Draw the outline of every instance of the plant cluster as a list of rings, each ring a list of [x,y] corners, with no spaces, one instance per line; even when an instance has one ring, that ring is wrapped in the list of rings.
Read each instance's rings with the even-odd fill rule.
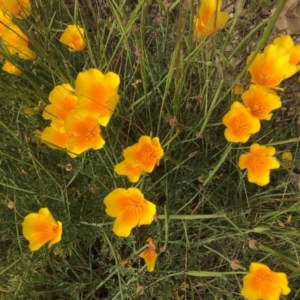
[[[19,141],[19,131],[2,121],[4,148],[15,151],[15,157],[1,150],[4,159],[2,187],[14,193],[0,191],[6,201],[19,193],[29,201],[18,206],[16,199],[8,201],[7,207],[14,212],[14,229],[17,233],[17,248],[22,255],[16,262],[23,260],[27,273],[47,274],[48,283],[66,275],[78,285],[58,287],[67,292],[65,298],[81,295],[83,299],[137,299],[147,293],[146,299],[165,299],[154,290],[163,281],[162,295],[168,294],[170,299],[182,299],[191,285],[197,286],[201,299],[222,298],[214,283],[204,281],[206,277],[218,278],[224,291],[230,283],[233,287],[226,295],[232,299],[232,294],[250,300],[275,300],[294,292],[294,285],[287,278],[294,280],[299,269],[285,254],[282,268],[288,265],[291,271],[277,272],[276,266],[268,267],[274,257],[279,261],[280,254],[265,246],[263,242],[273,244],[282,226],[274,216],[297,212],[297,206],[270,211],[264,208],[263,200],[277,196],[283,186],[262,190],[271,182],[270,170],[282,168],[292,174],[293,158],[291,151],[282,151],[282,162],[275,157],[277,141],[261,144],[263,127],[271,125],[280,108],[284,106],[282,82],[300,71],[300,45],[296,45],[290,35],[283,35],[276,38],[261,51],[259,47],[248,56],[244,70],[249,72],[251,79],[245,79],[246,91],[239,82],[243,74],[229,83],[230,88],[223,90],[224,76],[222,68],[217,65],[220,56],[228,63],[234,58],[224,58],[225,49],[212,51],[214,44],[229,44],[220,31],[225,30],[230,34],[237,18],[231,20],[229,14],[222,10],[222,0],[201,0],[196,16],[191,16],[189,28],[184,21],[187,14],[188,1],[183,1],[182,10],[176,12],[177,4],[161,1],[146,18],[147,3],[137,3],[130,17],[127,13],[128,7],[123,8],[112,1],[100,8],[103,15],[112,10],[115,20],[105,16],[103,31],[94,31],[89,27],[79,1],[72,3],[57,0],[64,9],[74,6],[74,15],[61,32],[55,31],[59,38],[45,37],[46,44],[57,56],[52,60],[51,53],[44,52],[30,30],[25,34],[26,23],[42,6],[40,1],[31,4],[29,0],[0,0],[0,23],[1,51],[7,59],[2,70],[8,73],[1,83],[1,91],[5,91],[6,80],[11,83],[17,97],[7,100],[13,105],[27,92],[35,113],[27,113],[22,102],[16,115],[19,128],[29,128],[23,143]],[[249,272],[242,266],[237,258],[231,260],[223,249],[235,249],[235,240],[259,236],[262,244],[251,238],[247,248],[258,250],[256,254],[245,255]],[[171,19],[179,15],[178,30],[165,36],[166,44],[156,40],[158,34],[166,32],[161,22],[166,15]],[[92,19],[96,22],[100,14],[97,4],[88,1]],[[11,161],[17,166],[27,166],[30,172],[21,169],[22,180],[15,176]],[[49,80],[46,91],[36,83],[40,74]],[[181,287],[174,291],[170,280],[177,277],[184,280]],[[277,222],[279,228],[269,239],[263,235]],[[171,45],[175,48],[171,60],[159,47],[166,49]],[[248,211],[239,201],[242,197],[254,202],[253,208],[248,204]],[[294,246],[299,233],[292,231],[289,244]],[[95,55],[94,44],[99,43],[103,53]],[[22,94],[16,86],[33,85]],[[246,170],[249,183],[243,181],[240,170]],[[157,63],[151,60],[152,53],[159,54]],[[230,273],[224,268],[224,261],[231,264]],[[284,184],[284,195],[293,195]],[[99,267],[102,280],[95,280]],[[256,217],[247,218],[252,208]],[[131,51],[130,43],[134,44],[139,50]],[[277,248],[287,247],[285,237],[281,237],[285,242]],[[25,242],[33,253],[23,249]],[[204,290],[206,285],[212,287],[213,292]],[[224,114],[225,101],[230,109]],[[16,266],[14,261],[4,272]],[[250,141],[251,145],[247,148],[242,145]],[[231,149],[239,151],[237,158]],[[132,285],[138,286],[132,295]],[[185,101],[181,101],[182,95],[187,95]],[[1,221],[10,223],[4,216]],[[22,237],[18,228],[21,222]],[[165,13],[157,15],[156,9]],[[81,272],[87,274],[83,281]],[[33,291],[38,286],[31,283]],[[59,166],[61,173],[54,171]],[[53,14],[49,28],[55,18]],[[234,100],[228,98],[232,92]],[[148,32],[152,38],[147,41]],[[199,69],[193,69],[199,63]]]

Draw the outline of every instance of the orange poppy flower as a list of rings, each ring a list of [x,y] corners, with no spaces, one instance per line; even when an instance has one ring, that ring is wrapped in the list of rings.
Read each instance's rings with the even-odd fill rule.
[[[17,25],[12,24],[8,29],[2,36],[2,40],[4,44],[8,49],[11,54],[14,54],[19,52],[22,47],[27,47],[28,45],[28,38],[21,30]]]
[[[139,256],[140,257],[144,259],[147,267],[147,269],[149,272],[153,272],[155,268],[155,265],[157,257],[156,249],[156,245],[151,237],[150,236],[147,240],[148,244],[149,244],[148,248],[143,251]]]
[[[79,73],[75,82],[75,89],[79,100],[76,106],[76,113],[82,117],[85,117],[91,114],[98,114],[98,121],[100,125],[105,126],[107,125],[118,102],[119,102],[118,87],[120,83],[120,79],[118,75],[112,72],[109,72],[105,75],[97,69],[89,69],[89,70]]]
[[[9,13],[15,17],[22,18],[26,18],[30,16],[31,10],[30,0],[5,0],[0,4],[0,8],[4,11]]]
[[[68,84],[61,84],[63,85],[58,85],[50,92],[49,96],[49,100],[51,104],[47,105],[44,109],[43,115],[42,115],[44,119],[48,120],[52,120],[52,122],[56,122],[58,125],[57,121],[60,120],[60,126],[56,126],[58,131],[65,132],[64,125],[64,121],[69,113],[70,112],[75,109],[75,105],[78,99],[75,94],[75,90]]]
[[[198,14],[195,18],[195,25],[194,34],[195,38],[199,40],[204,37],[209,36],[215,33],[223,28],[226,24],[228,20],[229,16],[227,12],[220,12],[222,4],[222,0],[202,0],[198,13]]]
[[[92,149],[97,150],[104,146],[105,142],[100,133],[100,127],[97,121],[97,115],[91,115],[85,118],[81,118],[81,117],[77,115],[75,111],[71,111],[68,115],[65,120],[64,126],[66,131],[70,136],[66,147],[69,152],[68,153],[71,157],[75,157],[83,152],[88,150],[92,148]]]
[[[283,48],[289,52],[290,56],[289,62],[294,65],[297,65],[300,61],[300,45],[295,45],[293,39],[288,35],[284,35],[273,40],[273,44],[276,45],[283,47]]]
[[[44,143],[48,145],[50,148],[55,149],[62,149],[66,148],[69,137],[69,134],[65,133],[66,132],[61,132],[56,128],[52,126],[47,126],[43,131],[38,134],[39,139]]]
[[[147,225],[151,224],[153,220],[156,213],[156,206],[151,202],[145,199],[144,196],[139,189],[135,188],[124,189],[122,188],[116,188],[104,198],[104,203],[106,207],[106,212],[108,216],[116,218],[113,227],[113,231],[117,236],[122,237],[128,237],[134,227],[142,225]]]
[[[38,213],[31,213],[26,216],[22,224],[24,237],[30,242],[29,247],[31,251],[35,251],[40,249],[45,243],[49,242],[49,249],[53,244],[57,243],[61,240],[62,230],[62,223],[54,219],[48,208],[41,208]]]
[[[252,81],[258,85],[268,88],[276,88],[283,80],[292,76],[297,72],[297,67],[289,62],[290,58],[289,52],[282,47],[274,44],[269,44],[271,45],[266,46],[263,53],[258,53],[248,68],[248,71],[251,73]],[[253,53],[251,53],[247,61],[251,60]]]
[[[288,282],[287,277],[285,273],[271,271],[269,267],[263,264],[259,263],[250,263],[250,273],[244,276],[243,281],[243,287],[241,291],[242,296],[249,300],[279,300],[281,294],[284,295],[288,295],[291,290],[288,286]]]
[[[14,65],[10,62],[9,61],[5,61],[4,66],[3,64],[2,70],[3,70],[10,74],[17,75],[21,75],[22,73],[22,71],[20,70]]]
[[[135,167],[140,166],[142,170],[148,173],[151,173],[156,165],[159,165],[159,160],[164,156],[164,151],[161,146],[158,137],[152,138],[152,139],[148,136],[143,136],[139,138],[139,142],[132,146],[126,148],[123,153],[125,160],[130,166]]]
[[[224,134],[227,141],[236,143],[240,142],[243,143],[247,142],[251,134],[257,133],[260,129],[260,121],[256,118],[252,116],[249,112],[244,106],[244,105],[238,102],[234,102],[231,106],[230,111],[224,116],[222,121],[226,127]]]
[[[239,159],[238,165],[241,170],[247,168],[248,172],[248,181],[252,183],[256,183],[257,185],[262,186],[267,185],[270,181],[270,170],[279,168],[280,164],[278,160],[273,156],[277,150],[273,147],[262,146],[256,143],[253,143],[250,148],[250,152],[246,154],[242,154]]]
[[[115,165],[114,170],[118,175],[123,175],[128,176],[129,181],[133,183],[137,182],[139,179],[143,171],[141,167],[139,166],[133,167],[126,162],[126,160],[122,161],[122,162]]]
[[[68,25],[67,27],[60,38],[60,42],[68,46],[69,48],[68,50],[71,52],[80,51],[84,50],[86,45],[84,39],[84,29],[80,27],[77,25]]]
[[[245,105],[248,108],[251,115],[259,119],[270,120],[272,116],[272,113],[269,113],[273,110],[281,107],[281,101],[279,96],[273,91],[257,85],[250,85],[249,89],[242,94],[242,98]]]

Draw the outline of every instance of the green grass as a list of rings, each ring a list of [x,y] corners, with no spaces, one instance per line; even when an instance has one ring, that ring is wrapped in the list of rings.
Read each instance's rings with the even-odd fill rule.
[[[246,70],[246,60],[249,53],[265,46],[276,14],[270,22],[253,22],[262,8],[256,3],[246,9],[237,4],[236,13],[221,33],[197,43],[193,37],[193,18],[198,4],[187,0],[175,2],[170,9],[165,9],[161,1],[50,1],[48,6],[42,0],[32,0],[32,15],[27,20],[14,20],[29,35],[30,47],[40,56],[35,62],[13,59],[25,74],[18,77],[1,72],[0,87],[0,158],[0,188],[2,208],[0,214],[0,275],[0,299],[174,299],[242,299],[240,292],[243,276],[247,271],[251,262],[263,262],[275,270],[287,273],[292,291],[285,299],[299,299],[299,255],[300,191],[295,183],[296,176],[292,171],[299,163],[298,143],[299,129],[297,122],[299,99],[293,98],[286,100],[284,96],[297,81],[295,76],[286,82],[282,99],[286,107],[296,107],[292,120],[284,123],[283,111],[277,110],[270,122],[262,122],[262,129],[245,144],[230,144],[224,139],[222,117],[237,98],[231,90],[237,81],[247,88],[251,79]],[[122,77],[119,92],[122,97],[108,126],[101,131],[107,144],[99,151],[90,150],[74,160],[62,151],[51,149],[37,139],[34,132],[49,125],[38,112],[28,117],[24,112],[24,107],[35,108],[40,101],[44,107],[48,102],[48,95],[55,85],[66,83],[73,85],[78,73],[88,68],[97,68],[103,72],[114,71]],[[122,149],[137,142],[141,135],[158,136],[166,152],[158,168],[134,185],[141,189],[145,197],[157,205],[158,218],[152,225],[135,228],[129,238],[119,238],[112,233],[113,219],[106,216],[103,198],[116,187],[128,188],[133,185],[126,178],[116,175],[113,170],[114,165],[122,160]],[[238,157],[254,142],[275,145],[279,161],[282,152],[289,150],[294,154],[293,167],[271,171],[271,183],[263,188],[247,182],[246,173],[237,167]],[[30,252],[27,241],[22,236],[21,222],[26,214],[37,211],[42,207],[48,207],[56,219],[63,223],[63,236],[61,242],[49,249],[45,247],[36,252]],[[87,46],[85,52],[71,53],[58,40],[67,24],[74,22],[85,28]],[[158,244],[158,258],[154,273],[147,272],[143,262],[138,256],[150,235]],[[232,270],[231,261],[237,258],[241,263],[239,270]],[[170,116],[178,120],[178,124],[172,128],[167,121]],[[256,249],[249,248],[248,243],[252,239],[258,240]],[[132,264],[123,266],[118,263],[120,259],[130,259]],[[8,200],[15,201],[16,210],[7,209]],[[138,286],[145,287],[145,294],[140,296],[135,291]],[[9,56],[2,46],[0,53],[5,58]],[[69,162],[74,166],[69,173],[65,167]]]

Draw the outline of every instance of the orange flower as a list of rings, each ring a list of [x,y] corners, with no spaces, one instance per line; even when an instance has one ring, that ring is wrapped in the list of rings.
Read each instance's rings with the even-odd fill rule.
[[[271,111],[280,107],[281,107],[281,101],[279,96],[273,91],[257,85],[250,85],[249,89],[242,94],[242,98],[245,105],[249,110],[252,116],[257,117],[255,118],[261,119],[270,120],[272,116]]]
[[[21,75],[22,73],[22,71],[20,70],[14,65],[10,62],[9,61],[5,61],[4,66],[3,64],[2,70],[3,70],[10,74],[17,75]]]
[[[65,131],[64,126],[64,122],[69,112],[75,109],[75,105],[78,99],[75,94],[75,90],[68,84],[61,84],[63,85],[58,85],[50,92],[49,96],[49,100],[51,104],[47,105],[44,109],[43,116],[46,120],[50,119],[53,123],[54,121],[54,125],[59,131],[63,132]],[[63,122],[56,122],[61,121]]]
[[[8,29],[2,36],[2,40],[4,44],[8,49],[11,54],[14,54],[19,52],[23,47],[27,47],[28,45],[28,38],[21,30],[17,25],[12,24]]]
[[[116,165],[115,164],[114,171],[119,175],[123,175],[128,176],[129,181],[133,183],[137,182],[139,179],[143,171],[141,167],[139,166],[133,167],[126,162],[126,160],[125,160],[120,163]]]
[[[58,221],[56,222],[52,215],[48,209],[49,208],[41,208],[38,213],[31,213],[26,216],[22,224],[24,237],[30,242],[29,247],[31,251],[35,251],[41,248],[45,243],[49,242],[48,248],[54,244],[59,242],[61,240],[62,230],[62,223]]]
[[[147,269],[149,272],[153,272],[154,270],[157,257],[156,249],[156,245],[151,237],[150,236],[147,240],[148,244],[149,244],[148,248],[143,251],[139,256],[140,257],[144,259],[147,267]]]
[[[243,287],[241,291],[242,296],[249,300],[279,300],[281,294],[284,295],[288,295],[291,291],[288,286],[288,282],[287,277],[285,273],[271,271],[269,267],[263,264],[259,263],[250,263],[250,273],[244,276],[243,281]]]
[[[11,22],[11,18],[9,14],[4,12],[1,9],[0,12],[0,36],[2,36],[7,30]],[[1,8],[1,3],[0,6]]]
[[[119,102],[118,87],[120,83],[120,79],[118,75],[112,72],[109,72],[105,75],[97,69],[90,69],[86,71],[79,73],[75,82],[75,89],[79,100],[76,106],[76,113],[82,117],[85,117],[91,114],[98,114],[98,121],[100,125],[105,126],[107,125],[118,102]]]
[[[198,40],[204,37],[209,36],[215,33],[223,28],[226,24],[228,20],[229,16],[227,12],[220,12],[222,4],[222,0],[202,0],[198,13],[198,14],[195,18],[195,24],[194,35]]]
[[[268,88],[276,88],[281,82],[281,81],[294,75],[297,71],[297,67],[289,62],[290,58],[289,52],[282,47],[275,45],[271,44],[271,45],[266,46],[263,53],[258,53],[247,70],[251,73],[252,81],[258,85]],[[247,61],[249,61],[254,53],[251,53]]]
[[[250,153],[242,154],[239,159],[238,165],[241,170],[247,168],[248,172],[248,181],[252,183],[256,183],[257,185],[264,186],[270,182],[270,170],[279,168],[280,164],[277,159],[273,156],[277,150],[273,147],[262,146],[256,143],[253,143],[250,148]]]
[[[68,25],[67,27],[60,38],[60,42],[68,46],[69,48],[68,50],[72,52],[85,50],[84,49],[86,45],[84,39],[84,29],[80,27],[77,25]]]
[[[142,225],[147,225],[151,224],[153,220],[156,213],[156,206],[151,202],[145,199],[144,196],[139,189],[135,188],[124,189],[122,188],[117,188],[107,195],[104,200],[107,215],[116,218],[113,227],[113,231],[117,236],[122,237],[128,237],[134,227]]]
[[[90,115],[86,118],[82,118],[77,115],[75,111],[71,111],[66,118],[64,124],[66,132],[70,135],[68,142],[66,147],[69,152],[68,153],[71,157],[75,157],[85,151],[92,148],[92,149],[97,150],[104,146],[105,142],[100,134],[100,129],[99,125],[97,121],[97,115]]]
[[[48,126],[42,132],[37,135],[40,140],[44,143],[47,144],[50,148],[55,149],[62,149],[66,148],[69,137],[69,134],[65,133],[66,132],[61,132],[54,127],[52,126]]]
[[[0,6],[2,10],[7,12],[14,16],[15,17],[22,18],[26,18],[30,16],[31,9],[30,0],[5,0],[4,2],[3,0]]]
[[[276,45],[277,45],[282,47],[290,53],[290,57],[289,62],[294,65],[297,65],[300,61],[300,45],[295,45],[293,39],[288,35],[284,35],[273,40],[273,44]]]
[[[159,160],[164,156],[164,151],[161,146],[158,137],[152,138],[152,139],[148,136],[141,136],[138,143],[132,146],[126,148],[123,153],[126,162],[132,167],[136,167],[140,166],[142,170],[146,172],[151,173],[156,165],[159,165]]]
[[[239,142],[243,143],[247,142],[250,137],[250,135],[255,133],[260,130],[260,121],[256,118],[254,118],[242,104],[238,102],[234,102],[231,106],[230,110],[223,118],[223,123],[226,127],[224,134],[226,139],[230,142],[238,143]]]

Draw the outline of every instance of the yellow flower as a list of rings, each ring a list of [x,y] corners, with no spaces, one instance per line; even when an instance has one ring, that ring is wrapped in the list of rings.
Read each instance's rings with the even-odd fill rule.
[[[100,125],[105,126],[107,125],[118,102],[119,102],[118,87],[120,83],[120,78],[116,73],[110,72],[104,75],[103,73],[96,69],[91,69],[79,73],[75,82],[75,86],[76,94],[78,97],[78,101],[76,105],[76,111],[78,115],[84,118],[91,114],[98,114],[98,121]]]
[[[139,179],[143,171],[141,167],[139,165],[135,167],[133,167],[126,162],[126,160],[125,160],[120,163],[116,165],[115,164],[114,171],[119,175],[123,175],[128,176],[129,181],[133,183],[137,182]]]
[[[239,159],[238,165],[241,170],[247,168],[248,172],[248,181],[252,183],[256,183],[258,185],[262,186],[267,185],[270,181],[270,170],[279,168],[280,164],[277,159],[273,156],[277,150],[273,147],[262,146],[256,143],[253,143],[250,148],[250,153],[242,154]]]
[[[227,12],[220,12],[222,4],[222,0],[202,0],[198,13],[194,20],[195,24],[194,34],[195,38],[199,40],[204,37],[209,36],[215,33],[223,28],[226,24],[228,20],[229,16]]]
[[[147,267],[147,269],[149,272],[153,272],[155,268],[155,265],[157,257],[156,249],[156,245],[151,237],[150,236],[147,240],[148,244],[149,244],[148,248],[143,251],[139,256],[144,259]]]
[[[291,291],[288,286],[288,282],[287,277],[285,273],[271,271],[269,267],[263,264],[259,263],[250,263],[250,273],[244,276],[243,281],[243,287],[241,291],[242,296],[249,300],[279,300],[281,294],[284,295],[288,295]]]
[[[274,44],[269,44],[271,45],[266,46],[263,53],[258,53],[247,70],[251,73],[252,81],[258,85],[268,88],[276,88],[281,82],[281,81],[294,75],[297,71],[297,67],[289,62],[290,58],[289,52],[282,47]],[[249,62],[253,55],[253,53],[251,53],[247,61]]]
[[[249,89],[242,94],[242,98],[245,105],[250,111],[251,115],[259,119],[270,120],[272,116],[271,111],[280,107],[281,107],[281,101],[279,96],[273,91],[257,85],[250,85]]]
[[[282,155],[283,165],[288,168],[290,168],[292,166],[292,162],[293,158],[292,153],[288,151],[289,152],[284,152]]]
[[[4,66],[3,64],[2,70],[3,70],[10,74],[17,75],[21,75],[22,73],[22,71],[20,70],[14,65],[10,62],[9,61],[5,61]]]
[[[156,206],[151,202],[145,199],[144,196],[139,189],[135,188],[124,189],[122,188],[117,188],[107,195],[104,200],[104,203],[106,207],[106,212],[108,216],[116,218],[113,227],[113,231],[117,236],[122,237],[128,237],[134,227],[142,225],[147,225],[151,224],[153,220],[156,213]]]
[[[84,39],[84,29],[80,27],[77,25],[68,25],[67,27],[60,38],[60,42],[68,46],[69,48],[68,50],[72,52],[85,50],[84,49],[86,45]]]
[[[55,149],[62,149],[66,148],[68,142],[69,136],[70,135],[64,132],[61,132],[56,128],[52,126],[47,126],[43,131],[38,133],[37,136],[43,143],[47,144],[50,148]]]
[[[21,30],[17,25],[12,24],[8,29],[2,36],[2,40],[4,44],[8,49],[11,54],[13,54],[17,53],[23,49],[23,47],[27,47],[28,45],[28,38]]]
[[[49,208],[41,208],[38,213],[31,213],[26,216],[22,224],[24,237],[30,242],[29,247],[31,251],[35,251],[41,248],[45,243],[49,242],[48,248],[54,244],[59,242],[61,240],[62,230],[62,223],[58,221],[56,222],[52,215],[48,209]]]
[[[300,45],[295,45],[293,39],[288,35],[284,35],[273,40],[273,44],[276,45],[277,45],[282,47],[290,53],[290,57],[289,62],[294,65],[297,65],[300,61]]]
[[[231,106],[230,110],[223,118],[223,123],[226,127],[224,134],[226,139],[230,142],[238,143],[239,142],[243,143],[247,142],[250,137],[250,135],[255,133],[260,130],[260,121],[256,118],[252,116],[249,112],[244,106],[244,105],[238,102],[234,102]]]
[[[97,115],[90,115],[85,118],[82,118],[76,114],[75,109],[68,114],[65,120],[64,126],[66,131],[70,136],[66,147],[69,152],[68,153],[71,157],[75,157],[85,151],[92,148],[92,149],[97,150],[104,146],[105,142],[100,133],[100,127],[97,121]]]
[[[151,173],[156,165],[159,165],[159,160],[164,156],[164,151],[161,146],[158,137],[152,138],[152,139],[148,136],[143,136],[139,138],[139,142],[132,146],[126,148],[123,153],[126,162],[132,167],[141,167],[142,170],[148,173]]]
[[[26,18],[30,16],[31,10],[30,0],[6,0],[1,2],[0,7],[2,10],[9,13],[15,17],[22,18]]]
[[[75,94],[75,90],[68,84],[61,84],[63,85],[58,85],[50,92],[49,96],[49,100],[51,104],[47,105],[44,109],[43,115],[42,115],[45,120],[52,120],[53,124],[59,131],[64,132],[65,130],[64,126],[64,122],[69,112],[75,109],[75,105],[78,99]],[[63,122],[56,122],[61,121]]]

